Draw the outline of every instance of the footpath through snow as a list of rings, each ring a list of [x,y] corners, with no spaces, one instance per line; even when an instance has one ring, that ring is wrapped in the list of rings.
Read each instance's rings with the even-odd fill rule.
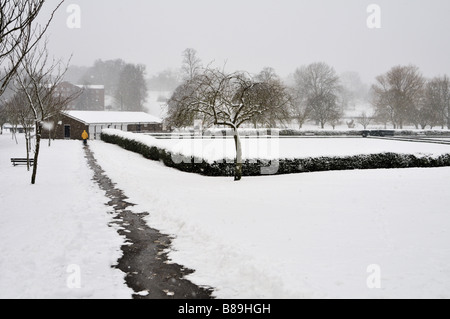
[[[196,286],[184,278],[188,274],[194,272],[176,264],[168,262],[167,253],[170,249],[171,241],[170,237],[161,233],[157,230],[148,227],[143,217],[149,213],[135,213],[129,209],[135,204],[127,202],[127,198],[123,192],[116,187],[98,164],[88,146],[84,146],[90,168],[94,171],[94,179],[105,192],[110,200],[108,205],[112,207],[115,213],[114,222],[118,226],[118,233],[127,238],[127,244],[122,247],[123,254],[116,267],[126,273],[126,284],[135,291],[133,298],[138,299],[209,299],[212,290]]]

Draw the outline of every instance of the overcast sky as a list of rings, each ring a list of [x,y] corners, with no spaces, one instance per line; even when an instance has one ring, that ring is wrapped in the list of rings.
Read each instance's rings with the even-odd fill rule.
[[[442,0],[255,0],[66,0],[54,19],[49,35],[51,53],[57,57],[67,57],[74,53],[72,64],[91,66],[96,59],[112,59],[121,58],[128,62],[146,64],[149,76],[168,68],[178,68],[182,60],[182,51],[187,48],[194,48],[205,63],[215,60],[216,65],[222,65],[227,61],[227,71],[245,70],[254,73],[266,66],[272,67],[283,77],[295,71],[297,67],[314,62],[323,61],[333,66],[339,72],[358,71],[365,82],[372,82],[374,77],[387,71],[395,65],[416,64],[427,77],[450,73],[450,0]],[[367,25],[369,4],[377,4],[381,9],[381,29],[370,29]],[[71,14],[66,11],[72,3],[78,5],[81,11],[80,28],[69,28],[67,22]],[[48,0],[41,18],[45,18],[59,0]]]

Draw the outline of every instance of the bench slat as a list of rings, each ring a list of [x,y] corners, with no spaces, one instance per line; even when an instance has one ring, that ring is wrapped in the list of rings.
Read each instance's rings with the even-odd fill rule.
[[[14,166],[20,165],[24,165],[28,163],[28,160],[23,158],[12,158],[11,161],[12,162]],[[32,167],[34,164],[34,159],[30,159],[29,162]]]

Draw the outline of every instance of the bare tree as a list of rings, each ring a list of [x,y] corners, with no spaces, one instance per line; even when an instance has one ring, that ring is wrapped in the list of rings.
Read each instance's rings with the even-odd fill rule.
[[[168,127],[172,129],[175,128],[183,128],[191,126],[194,124],[195,119],[196,119],[202,114],[191,111],[192,107],[189,107],[189,104],[194,102],[193,96],[195,96],[198,84],[194,80],[184,82],[176,88],[170,99],[167,101],[168,107],[168,114],[165,120]],[[212,123],[206,123],[209,117],[205,117],[203,124],[205,126]]]
[[[67,65],[63,65],[62,61],[51,59],[50,60],[47,49],[45,44],[42,48],[37,47],[24,58],[18,71],[16,79],[16,85],[18,92],[24,95],[27,104],[30,110],[35,128],[35,134],[36,138],[34,156],[34,164],[31,182],[34,186],[36,180],[42,133],[44,123],[52,117],[61,112],[74,97],[62,95],[57,86],[63,81],[64,74],[67,69]]]
[[[367,129],[370,124],[373,120],[373,116],[369,116],[364,110],[360,115],[357,120],[360,125],[362,125],[365,130]]]
[[[148,86],[151,91],[169,91],[173,92],[181,83],[180,78],[180,72],[169,69],[166,69],[155,75],[147,81]]]
[[[75,81],[80,81],[84,85],[92,85],[103,84],[105,88],[105,94],[107,95],[114,96],[119,88],[119,84],[120,76],[125,67],[127,63],[121,59],[103,61],[99,59],[95,61],[93,66],[87,69],[82,77]]]
[[[192,80],[201,73],[203,67],[202,64],[201,59],[199,58],[196,50],[191,48],[187,48],[183,53],[182,72],[184,81],[185,80]]]
[[[367,114],[365,111],[359,116],[358,121],[358,123],[362,125],[364,128],[364,130],[366,130],[368,126],[369,126],[373,119],[373,117],[368,115]]]
[[[385,130],[387,127],[389,122],[393,124],[396,129],[395,111],[391,104],[387,102],[389,96],[387,95],[383,97],[375,93],[375,90],[372,89],[371,102],[375,109],[374,117],[376,121],[384,124]]]
[[[291,97],[291,112],[292,118],[296,120],[298,124],[300,129],[301,129],[310,116],[311,110],[308,104],[306,95],[303,94],[302,90],[298,86],[294,86],[289,88],[289,92]]]
[[[341,90],[339,83],[339,78],[333,68],[324,63],[315,63],[301,68],[296,71],[294,75],[296,84],[295,83],[296,89],[306,104],[310,111],[310,118],[320,123],[320,124],[323,129],[327,122],[335,123],[341,113],[339,102],[339,94]]]
[[[3,133],[3,126],[7,123],[8,119],[8,116],[5,105],[3,104],[4,103],[0,104],[0,135],[4,134]]]
[[[281,124],[286,123],[291,117],[290,100],[291,96],[290,96],[287,88],[279,76],[278,76],[273,68],[267,67],[253,78],[255,85],[247,91],[248,99],[255,101],[262,105],[266,105],[268,108],[264,112],[256,114],[252,119],[252,123],[256,129],[259,124],[268,128],[274,128]]]
[[[336,126],[340,125],[342,123],[341,120],[343,116],[343,111],[341,108],[337,107],[336,108],[330,111],[329,113],[329,117],[328,121],[331,126],[332,126],[333,130],[335,130]]]
[[[367,100],[369,90],[369,86],[363,83],[360,76],[357,72],[345,72],[340,75],[340,82],[343,89],[341,94],[344,100],[346,100],[346,104],[350,105],[354,105],[359,102]]]
[[[299,126],[299,129],[302,129],[310,114],[310,109],[303,99],[296,94],[296,92],[292,92],[292,100],[291,107],[292,111],[292,116],[297,122]]]
[[[372,100],[378,114],[385,118],[389,117],[394,127],[402,129],[405,123],[411,121],[420,100],[425,81],[416,66],[409,66],[397,66],[393,68],[385,74],[381,75],[376,78],[377,83],[372,87],[374,100]]]
[[[42,26],[35,25],[35,21],[39,14],[44,4],[45,0],[0,0],[0,64],[4,69],[0,76],[0,97],[16,73],[25,56],[30,53],[41,39],[47,30],[55,12],[62,4],[64,0],[60,2],[52,13],[46,25]]]
[[[31,110],[28,106],[26,98],[24,94],[19,92],[17,93],[10,99],[4,104],[5,110],[8,115],[8,118],[11,119],[12,124],[16,126],[21,125],[24,131],[25,139],[26,152],[27,156],[27,166],[28,172],[30,169],[30,162],[31,142],[34,123],[33,116]]]
[[[277,94],[279,88],[273,83],[257,81],[246,72],[239,72],[228,74],[221,70],[208,68],[201,74],[179,87],[169,101],[169,123],[178,127],[192,125],[194,119],[200,116],[206,125],[212,124],[231,128],[233,131],[236,149],[236,158],[235,181],[242,179],[242,148],[238,129],[245,123],[250,122],[257,116],[277,111],[273,109],[286,107],[289,99],[275,98],[271,95]]]
[[[446,125],[450,130],[450,81],[447,75],[442,77],[437,77],[433,79],[428,82],[425,89],[424,100],[425,105],[431,114],[430,116],[439,124],[443,126]]]
[[[121,111],[143,111],[148,95],[148,87],[145,79],[146,71],[145,65],[126,64],[123,68],[119,76],[118,86],[115,95],[116,100],[119,102]]]
[[[411,122],[415,125],[416,129],[420,128],[424,129],[429,125],[431,129],[439,124],[443,125],[439,104],[435,103],[427,98],[427,90],[425,87],[415,104],[414,108],[411,108],[409,117]],[[428,97],[431,98],[431,96]]]

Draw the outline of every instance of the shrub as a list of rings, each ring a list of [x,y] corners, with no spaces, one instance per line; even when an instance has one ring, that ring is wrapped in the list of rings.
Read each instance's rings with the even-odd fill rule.
[[[409,154],[385,153],[378,154],[361,155],[342,157],[326,157],[294,159],[266,160],[246,160],[243,164],[243,176],[259,176],[264,175],[264,168],[272,175],[280,175],[297,173],[346,170],[386,169],[401,168],[410,168],[414,167],[421,168],[444,167],[450,166],[450,154],[446,154],[435,158],[428,156],[419,157]],[[155,161],[161,161],[167,166],[185,172],[194,173],[206,176],[213,176],[217,177],[222,176],[230,177],[234,175],[235,164],[225,160],[209,163],[205,160],[194,157],[188,157],[178,154],[173,154],[166,150],[153,146],[149,146],[137,141],[130,139],[108,134],[102,134],[101,139],[105,142],[117,145],[129,151],[141,154],[146,158]],[[267,169],[273,166],[273,170]]]

